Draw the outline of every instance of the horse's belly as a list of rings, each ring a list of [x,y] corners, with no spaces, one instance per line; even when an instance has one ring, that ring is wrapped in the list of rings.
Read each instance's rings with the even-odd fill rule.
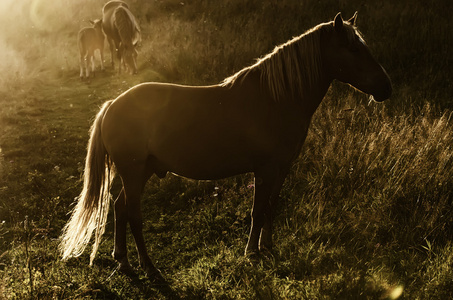
[[[166,151],[166,153],[157,154],[156,156],[152,155],[155,159],[157,167],[181,176],[193,179],[202,180],[212,180],[224,178],[253,171],[254,163],[252,156],[246,154],[245,150],[243,153],[224,151],[219,151],[219,149],[210,149],[206,147],[208,151],[200,151],[195,153],[190,149],[184,149],[183,147],[178,149],[180,151]]]

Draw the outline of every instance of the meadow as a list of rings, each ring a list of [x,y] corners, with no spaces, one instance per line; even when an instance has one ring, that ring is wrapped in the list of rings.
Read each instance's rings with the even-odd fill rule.
[[[452,2],[448,0],[430,1],[321,1],[295,0],[269,1],[247,0],[128,1],[141,26],[143,40],[139,48],[137,75],[118,74],[110,67],[110,51],[105,46],[106,70],[89,81],[80,81],[76,40],[78,30],[100,16],[104,0],[55,1],[35,0],[4,0],[0,5],[1,45],[0,78],[0,299],[431,299],[453,299],[453,57],[450,50],[453,46]],[[273,256],[254,263],[243,255],[250,225],[253,175],[247,174],[217,181],[199,182],[168,175],[162,180],[153,177],[149,182],[142,200],[145,239],[156,264],[170,283],[170,289],[151,285],[139,268],[139,278],[130,278],[115,271],[117,266],[111,255],[113,248],[113,210],[93,266],[89,267],[89,252],[62,263],[58,249],[58,238],[80,191],[89,127],[101,104],[140,82],[153,81],[198,85],[217,83],[289,39],[322,22],[330,21],[340,10],[346,20],[358,10],[358,25],[374,55],[391,76],[394,90],[392,98],[383,103],[368,102],[367,96],[342,83],[334,82],[314,116],[306,142],[283,187],[275,223]],[[129,234],[130,263],[138,267],[134,241]],[[120,188],[118,178],[111,190],[115,198]]]

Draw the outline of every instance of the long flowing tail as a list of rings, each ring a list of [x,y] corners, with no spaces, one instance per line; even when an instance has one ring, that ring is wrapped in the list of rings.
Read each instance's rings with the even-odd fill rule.
[[[95,236],[92,252],[90,258],[90,266],[93,261],[105,229],[111,196],[110,192],[111,183],[115,174],[112,162],[103,144],[101,134],[101,125],[105,114],[112,101],[108,101],[103,106],[97,116],[90,130],[90,139],[88,144],[87,155],[85,165],[83,190],[77,199],[77,203],[68,222],[63,229],[60,246],[63,260],[81,255],[89,242],[94,230]]]

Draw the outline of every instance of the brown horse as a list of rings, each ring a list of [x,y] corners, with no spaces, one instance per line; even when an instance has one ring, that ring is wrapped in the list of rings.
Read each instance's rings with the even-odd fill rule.
[[[84,187],[71,218],[63,231],[61,247],[64,259],[81,254],[95,230],[95,238],[91,259],[92,263],[105,227],[110,197],[109,190],[115,171],[121,176],[123,187],[115,203],[115,245],[113,255],[122,271],[131,272],[132,268],[128,262],[126,244],[126,226],[129,222],[137,247],[141,265],[150,277],[162,278],[148,255],[142,232],[142,217],[140,209],[140,198],[146,182],[154,174],[162,178],[169,172],[193,179],[218,179],[242,173],[253,172],[255,176],[255,189],[251,229],[245,252],[247,256],[272,247],[272,230],[273,206],[278,198],[281,187],[294,159],[298,156],[307,134],[311,118],[334,79],[350,84],[380,102],[390,97],[392,90],[390,79],[385,71],[373,57],[355,26],[356,16],[345,22],[339,13],[332,22],[324,23],[293,39],[275,48],[273,52],[216,85],[195,87],[160,83],[145,83],[137,85],[115,99],[104,104],[92,125],[84,176]]]
[[[94,54],[97,49],[100,53],[101,69],[104,70],[104,66],[103,62],[104,58],[103,54],[104,46],[104,40],[105,38],[102,29],[102,20],[97,20],[91,21],[92,27],[86,27],[81,29],[78,34],[78,44],[80,55],[79,59],[80,65],[80,78],[83,79],[84,77],[84,68],[87,79],[91,76],[89,66],[91,63],[91,69],[93,76],[95,71],[95,62]]]
[[[114,53],[116,53],[119,61],[119,72],[120,74],[123,63],[130,72],[137,73],[137,68],[136,61],[137,55],[136,46],[140,40],[141,36],[139,26],[129,8],[127,4],[121,1],[110,1],[104,5],[102,11],[103,15],[102,20],[102,27],[109,43],[111,53],[112,65],[114,67]]]

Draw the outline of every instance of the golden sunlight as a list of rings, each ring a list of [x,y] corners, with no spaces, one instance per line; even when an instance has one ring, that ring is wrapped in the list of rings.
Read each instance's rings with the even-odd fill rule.
[[[42,31],[55,31],[60,25],[65,18],[64,16],[67,9],[71,10],[72,8],[69,1],[62,1],[40,0],[31,0],[29,13],[30,19],[34,27]]]
[[[400,286],[395,287],[391,292],[389,296],[389,299],[397,299],[402,295],[404,288],[402,285],[398,285]]]

